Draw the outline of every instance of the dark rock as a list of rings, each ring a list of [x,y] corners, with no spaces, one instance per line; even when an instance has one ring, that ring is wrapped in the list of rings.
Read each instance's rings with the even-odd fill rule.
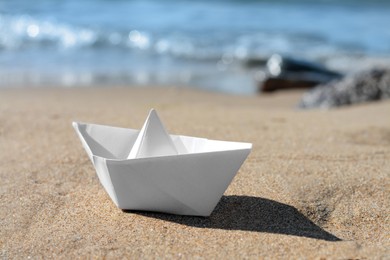
[[[277,54],[273,54],[267,62],[267,68],[269,72],[272,76],[279,76],[286,73],[296,73],[300,72],[320,74],[329,77],[335,77],[339,78],[342,77],[342,74],[328,69],[324,66],[318,63],[308,61],[289,57],[283,57]]]
[[[327,108],[340,106],[358,103],[390,98],[390,69],[375,69],[366,71],[343,79],[320,85],[305,93],[299,105],[300,108]]]
[[[311,88],[320,84],[326,83],[330,81],[335,79],[334,77],[315,72],[299,72],[293,73],[284,73],[278,76],[269,76],[262,82],[261,82],[259,87],[262,92],[270,92],[283,89]]]
[[[244,63],[245,67],[250,68],[255,68],[262,67],[266,66],[268,59],[260,58],[248,58]]]
[[[280,56],[276,54],[271,56],[267,63],[267,67],[268,75],[264,81],[260,83],[259,89],[263,92],[268,92],[280,89],[305,88],[309,88],[317,85],[326,83],[335,79],[339,79],[343,76],[340,73],[332,71],[317,63]]]

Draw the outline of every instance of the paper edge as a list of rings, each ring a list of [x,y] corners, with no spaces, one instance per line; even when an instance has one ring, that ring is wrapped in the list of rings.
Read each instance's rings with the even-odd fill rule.
[[[115,159],[102,157],[97,155],[93,154],[89,146],[88,146],[79,130],[79,125],[91,125],[116,128],[131,130],[135,131],[139,131],[141,130],[130,128],[118,127],[114,126],[91,123],[74,121],[73,120],[72,124],[75,129],[77,134],[82,142],[83,147],[88,149],[86,149],[88,156],[93,163],[92,156],[94,156],[106,159],[108,161],[113,161],[118,162],[136,160],[146,160],[156,158],[161,158],[179,156],[189,156],[199,154],[211,154],[216,153],[233,151],[242,150],[247,150],[251,151],[253,148],[253,143],[245,142],[230,141],[214,139],[209,139],[201,137],[193,136],[182,135],[172,134],[167,134],[171,137],[172,136],[179,137],[203,139],[207,141],[214,141],[225,142],[235,144],[241,144],[248,147],[233,149],[229,149],[217,151],[209,151],[193,153],[189,153],[173,155],[169,155],[149,157],[144,158],[122,159]]]

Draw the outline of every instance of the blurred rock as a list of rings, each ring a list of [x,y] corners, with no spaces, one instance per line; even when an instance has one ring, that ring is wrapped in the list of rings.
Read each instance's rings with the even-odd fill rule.
[[[330,70],[318,63],[301,60],[285,57],[275,54],[269,58],[266,64],[268,75],[264,81],[259,84],[260,91],[267,92],[283,89],[302,88],[309,88],[321,84],[323,84],[336,79],[340,79],[343,75],[337,72]]]
[[[352,104],[390,98],[390,69],[373,69],[351,76],[349,76],[341,80],[335,81],[325,84],[320,85],[305,93],[299,105],[300,108],[328,108]]]
[[[322,74],[317,72],[297,72],[293,73],[289,72],[285,72],[277,77],[268,75],[263,82],[261,82],[259,87],[261,92],[270,92],[278,90],[287,89],[310,88],[322,84],[326,83],[335,79],[335,77],[327,75]]]
[[[332,71],[328,69],[324,66],[318,63],[305,60],[288,57],[283,57],[278,54],[274,54],[268,59],[267,63],[267,67],[269,71],[272,76],[278,76],[286,72],[288,73],[297,72],[314,72],[325,75],[340,77],[342,76],[340,73]]]
[[[262,58],[257,58],[253,57],[248,59],[244,62],[244,66],[248,68],[255,68],[262,67],[266,66],[268,59]]]

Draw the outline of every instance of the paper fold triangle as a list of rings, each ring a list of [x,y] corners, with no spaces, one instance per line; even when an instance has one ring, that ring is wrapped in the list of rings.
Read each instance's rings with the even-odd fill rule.
[[[159,117],[153,108],[149,113],[149,114],[129,154],[128,159],[154,157],[172,155],[177,155],[178,153],[177,149],[170,136],[167,132]]]

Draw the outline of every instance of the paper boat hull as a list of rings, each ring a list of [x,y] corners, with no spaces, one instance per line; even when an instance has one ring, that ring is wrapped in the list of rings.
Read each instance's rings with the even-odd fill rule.
[[[223,142],[224,150],[217,151],[181,154],[180,155],[133,159],[118,159],[106,158],[94,154],[96,143],[102,143],[101,132],[107,130],[103,125],[99,132],[99,125],[89,125],[90,131],[83,131],[79,126],[89,126],[76,124],[75,128],[94,165],[100,181],[115,204],[122,209],[135,210],[154,211],[182,215],[209,216],[217,204],[251,150],[251,144],[228,142]],[[123,133],[122,138],[133,140],[134,138]],[[129,129],[128,135],[137,134],[136,130]],[[226,149],[230,143],[234,149]],[[124,131],[118,127],[117,131]],[[211,140],[209,142],[220,142]],[[118,135],[119,140],[122,135]],[[111,154],[115,154],[114,150]]]

